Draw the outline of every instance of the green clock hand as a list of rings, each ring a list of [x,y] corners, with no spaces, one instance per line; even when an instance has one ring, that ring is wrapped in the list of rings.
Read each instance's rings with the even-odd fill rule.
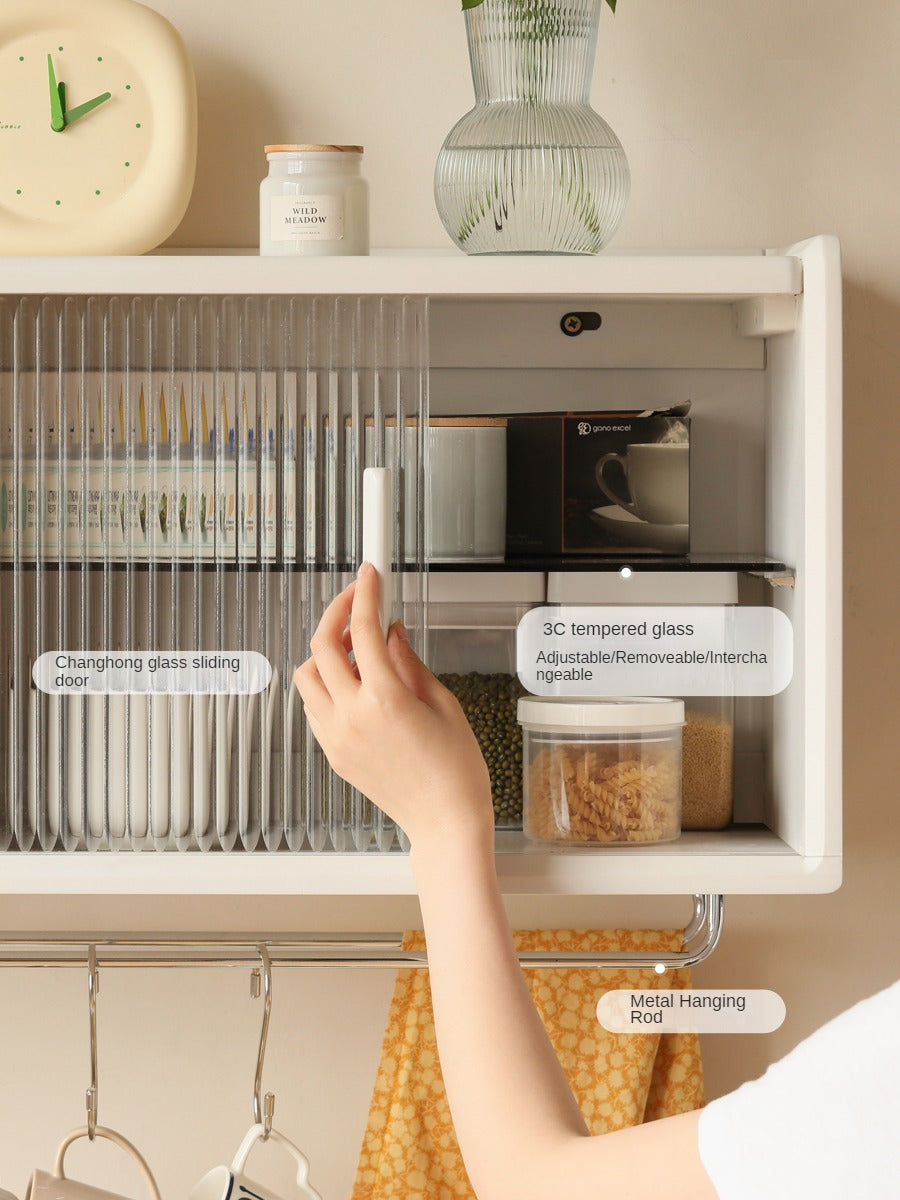
[[[111,98],[111,93],[107,92],[97,96],[90,100],[69,110],[65,114],[65,125],[70,125],[98,107]]]
[[[62,132],[65,128],[66,122],[60,92],[60,86],[57,82],[51,56],[49,53],[47,57],[50,92],[51,120],[51,129],[55,132]]]

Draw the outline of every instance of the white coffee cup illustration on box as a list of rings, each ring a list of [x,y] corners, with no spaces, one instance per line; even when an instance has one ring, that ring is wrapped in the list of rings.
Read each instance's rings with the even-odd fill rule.
[[[618,506],[640,520],[657,525],[686,525],[689,520],[689,445],[685,443],[636,443],[627,445],[625,454],[607,453],[597,463],[595,469],[597,483],[603,493]],[[623,469],[631,496],[630,501],[615,491],[605,478],[606,466],[613,461],[618,462]]]
[[[308,1200],[322,1200],[319,1194],[308,1181],[308,1160],[296,1146],[276,1130],[272,1129],[267,1135],[263,1124],[256,1124],[251,1127],[237,1151],[230,1167],[223,1165],[213,1168],[192,1189],[188,1200],[279,1200],[275,1193],[246,1176],[245,1167],[251,1149],[258,1142],[267,1140],[280,1146],[294,1159],[297,1169],[295,1182],[296,1190],[290,1200],[297,1195],[304,1197]]]

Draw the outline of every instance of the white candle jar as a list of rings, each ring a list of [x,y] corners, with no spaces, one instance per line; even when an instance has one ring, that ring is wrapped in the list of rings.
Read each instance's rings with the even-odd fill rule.
[[[311,256],[368,255],[369,249],[368,184],[361,174],[362,146],[304,144],[265,146],[270,172],[260,185],[260,255]]]

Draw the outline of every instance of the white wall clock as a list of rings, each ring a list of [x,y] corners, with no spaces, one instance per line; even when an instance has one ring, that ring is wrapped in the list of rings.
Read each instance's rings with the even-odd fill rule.
[[[197,115],[196,90],[190,59],[179,35],[160,14],[132,0],[4,0],[0,9],[0,254],[138,254],[158,245],[177,227],[188,205],[195,172]]]

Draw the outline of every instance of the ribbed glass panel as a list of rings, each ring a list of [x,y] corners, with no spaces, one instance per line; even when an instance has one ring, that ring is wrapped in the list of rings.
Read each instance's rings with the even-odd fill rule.
[[[402,842],[398,831],[369,801],[332,774],[303,717],[292,679],[325,606],[356,571],[362,540],[362,472],[367,462],[394,467],[398,566],[424,566],[421,438],[385,439],[387,427],[427,425],[427,322],[425,300],[358,297],[93,298],[0,303],[0,665],[0,851],[385,851]],[[63,655],[153,653],[165,658],[224,657],[248,650],[264,655],[272,669],[271,685],[260,694],[49,694],[34,687],[32,669],[39,655],[52,651]],[[422,579],[416,570],[404,615],[416,644],[423,644]]]
[[[476,104],[452,129],[439,154],[435,175],[435,196],[439,214],[451,238],[469,254],[525,253],[596,254],[612,238],[622,218],[630,187],[630,173],[622,146],[612,129],[589,105],[590,78],[595,56],[601,0],[487,0],[465,14]]]

